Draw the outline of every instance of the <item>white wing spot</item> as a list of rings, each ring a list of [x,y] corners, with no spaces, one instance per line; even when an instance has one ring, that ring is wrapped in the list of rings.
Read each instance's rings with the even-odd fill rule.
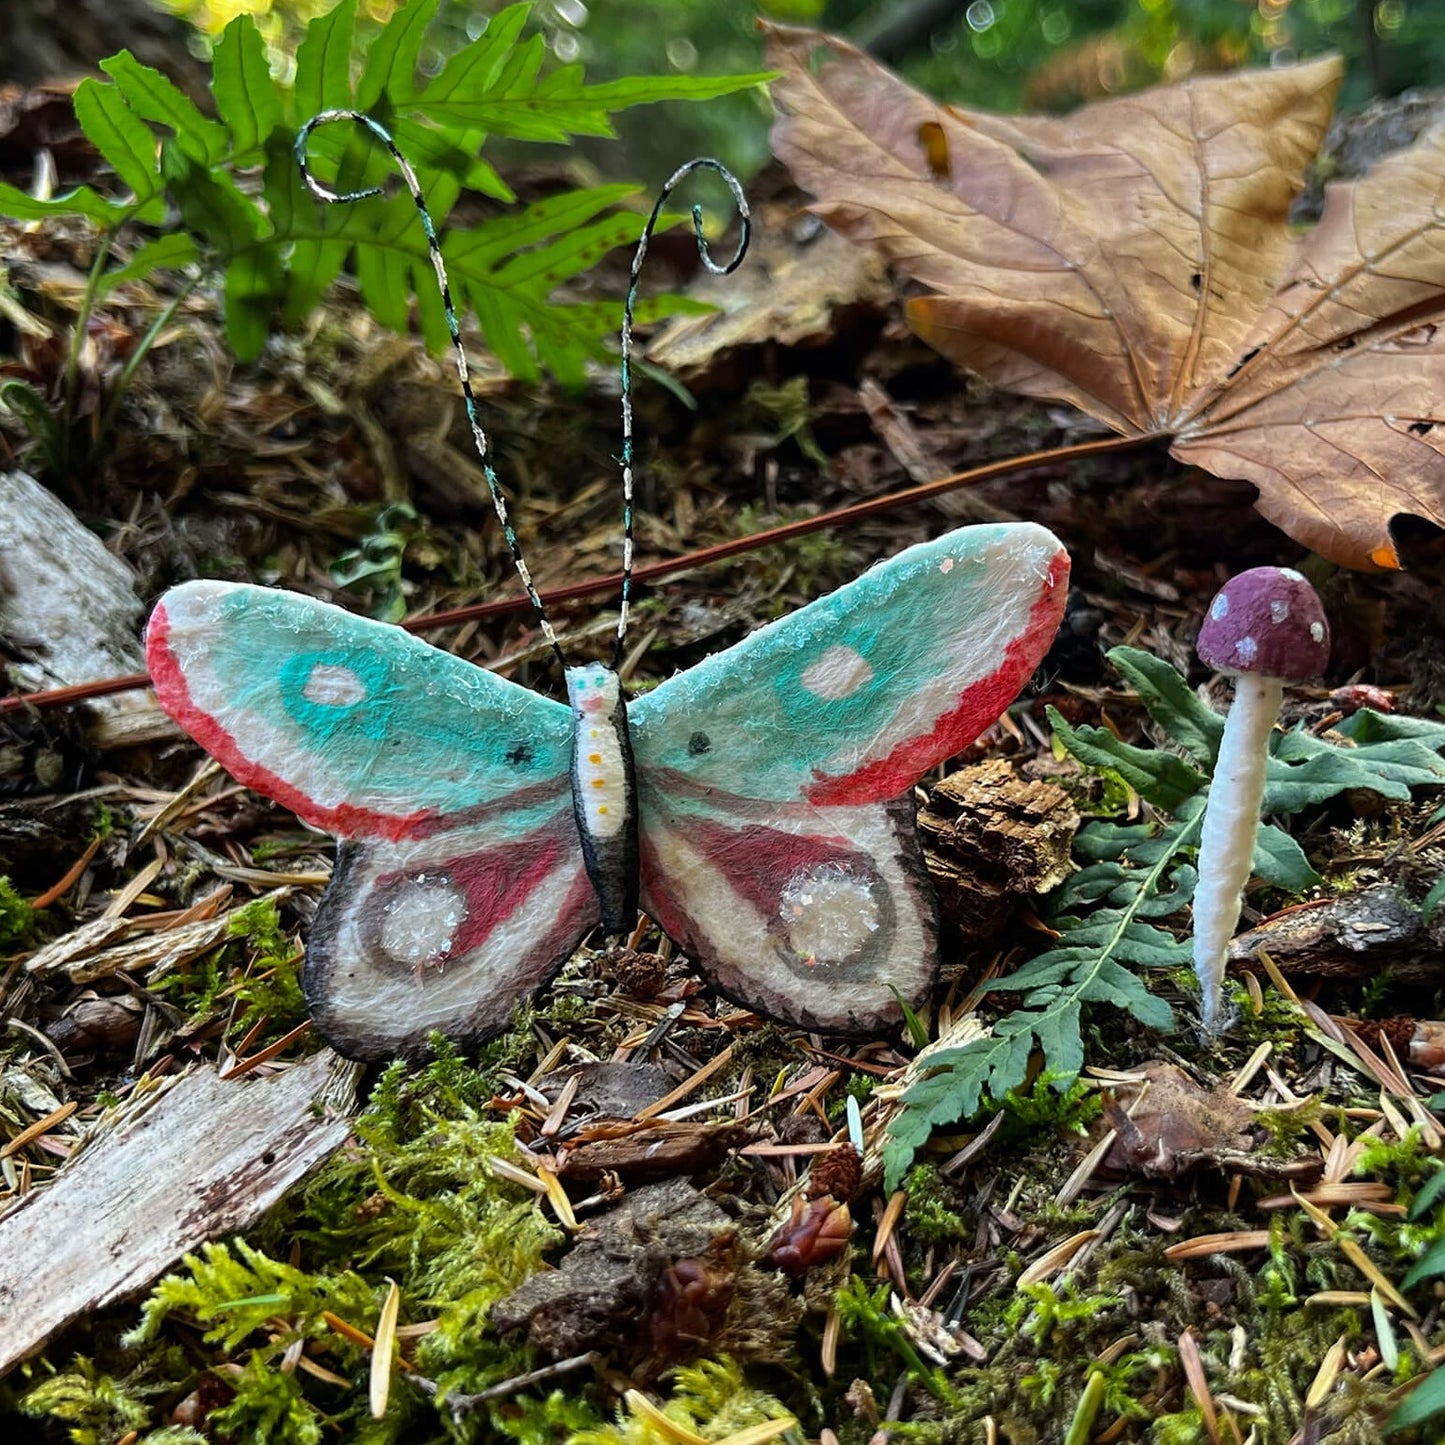
[[[320,706],[339,707],[351,706],[366,698],[368,692],[359,676],[351,669],[339,664],[319,663],[312,668],[302,689],[302,695],[309,702]]]
[[[868,880],[857,878],[837,864],[825,864],[796,874],[784,887],[780,896],[780,913],[785,925],[790,946],[810,964],[842,963],[858,953],[881,924],[879,905],[875,890]]]
[[[394,896],[383,906],[379,942],[389,958],[414,969],[426,964],[444,962],[454,938],[467,917],[466,897],[449,876],[442,874],[430,877],[419,873],[401,885]]]
[[[1244,662],[1252,662],[1256,656],[1258,651],[1257,641],[1252,637],[1246,636],[1238,640],[1235,646],[1235,652],[1237,657]]]
[[[944,557],[939,564],[939,572],[946,575],[952,571],[955,564],[953,557]]]
[[[1289,603],[1282,599],[1275,599],[1270,602],[1270,613],[1272,622],[1276,625],[1282,624],[1289,618],[1290,610]]]
[[[1279,568],[1280,575],[1292,581],[1302,582],[1306,580],[1302,573],[1294,569],[1288,568]]]
[[[1319,621],[1315,621],[1310,624],[1309,629],[1311,637],[1317,644],[1324,640],[1325,632],[1325,628],[1323,623]]]
[[[853,695],[873,679],[874,673],[870,665],[856,650],[841,644],[836,644],[827,649],[819,659],[808,667],[801,676],[802,687],[809,693],[826,701],[839,700]]]
[[[1217,594],[1211,606],[1210,613],[1212,618],[1217,621],[1226,617],[1229,611],[1229,600],[1226,594],[1222,592]]]

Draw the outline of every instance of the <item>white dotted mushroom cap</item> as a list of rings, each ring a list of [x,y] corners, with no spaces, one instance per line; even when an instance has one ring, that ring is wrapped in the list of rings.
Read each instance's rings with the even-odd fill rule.
[[[1231,578],[1214,597],[1197,639],[1196,650],[1202,662],[1218,670],[1256,673],[1290,681],[1301,681],[1322,673],[1328,661],[1330,646],[1329,630],[1318,595],[1303,575],[1292,569],[1269,566],[1251,569]]]

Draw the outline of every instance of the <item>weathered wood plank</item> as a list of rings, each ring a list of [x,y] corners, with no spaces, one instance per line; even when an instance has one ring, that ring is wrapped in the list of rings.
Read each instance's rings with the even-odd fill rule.
[[[222,1080],[212,1068],[196,1070],[82,1152],[51,1185],[24,1198],[0,1221],[0,1376],[72,1320],[146,1287],[185,1252],[207,1240],[245,1228],[345,1141],[359,1068],[327,1051],[270,1078]]]

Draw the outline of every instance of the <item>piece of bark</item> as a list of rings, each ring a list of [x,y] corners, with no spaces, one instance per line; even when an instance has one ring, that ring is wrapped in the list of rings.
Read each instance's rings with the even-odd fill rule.
[[[597,1348],[648,1349],[654,1334],[669,1336],[679,1282],[686,1284],[693,1275],[707,1274],[724,1308],[732,1293],[737,1232],[730,1217],[686,1181],[674,1180],[631,1191],[617,1206],[588,1224],[559,1268],[535,1274],[492,1307],[491,1320],[502,1332],[526,1327],[531,1344],[559,1359]]]
[[[146,670],[139,643],[141,608],[131,571],[49,491],[22,471],[0,472],[0,633],[7,648],[26,659],[9,669],[23,689],[34,690],[79,684]],[[143,698],[121,694],[92,703],[101,715],[154,706]]]
[[[0,1219],[0,1377],[76,1318],[143,1289],[186,1252],[209,1240],[245,1228],[345,1141],[359,1066],[341,1060],[328,1050],[271,1077],[223,1081],[210,1067],[188,1074],[147,1107],[143,1105],[96,1142],[84,1147],[51,1185],[28,1194]]]
[[[1080,820],[1066,792],[1052,783],[1020,778],[1006,760],[994,759],[956,771],[932,789],[927,805],[918,812],[917,823],[926,861],[944,916],[969,939],[987,939],[1002,929],[1017,900],[1046,892],[1060,884],[1072,870],[1069,850]]]
[[[640,1120],[597,1120],[576,1133],[575,1140],[566,1147],[557,1173],[571,1182],[595,1184],[612,1174],[625,1181],[654,1180],[696,1175],[716,1168],[732,1151],[752,1141],[751,1128],[736,1122]]]
[[[703,272],[687,289],[690,296],[717,304],[718,310],[708,315],[678,318],[665,326],[648,347],[648,360],[685,377],[691,389],[721,389],[758,376],[765,369],[758,356],[771,348],[846,350],[850,333],[874,334],[897,297],[882,260],[806,218],[799,219],[802,195],[788,186],[783,195],[754,203],[753,230],[747,265],[724,279]],[[732,241],[726,239],[718,249],[723,254]]]
[[[1263,951],[1286,973],[1316,976],[1361,977],[1385,971],[1393,978],[1408,982],[1427,982],[1440,979],[1443,963],[1418,910],[1388,884],[1380,883],[1353,892],[1287,909],[1232,939],[1227,959],[1232,970],[1254,962]]]

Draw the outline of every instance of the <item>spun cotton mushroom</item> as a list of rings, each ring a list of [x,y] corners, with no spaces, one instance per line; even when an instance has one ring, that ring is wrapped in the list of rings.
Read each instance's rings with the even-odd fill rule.
[[[1251,569],[1231,578],[1213,599],[1195,647],[1204,664],[1235,676],[1235,698],[1227,717],[1203,818],[1193,910],[1195,970],[1201,984],[1203,1024],[1209,1034],[1221,1032],[1220,1005],[1228,945],[1240,916],[1243,889],[1250,874],[1266,777],[1270,736],[1280,710],[1285,682],[1299,682],[1322,673],[1329,656],[1329,632],[1319,598],[1305,577],[1292,569],[1269,566]]]

